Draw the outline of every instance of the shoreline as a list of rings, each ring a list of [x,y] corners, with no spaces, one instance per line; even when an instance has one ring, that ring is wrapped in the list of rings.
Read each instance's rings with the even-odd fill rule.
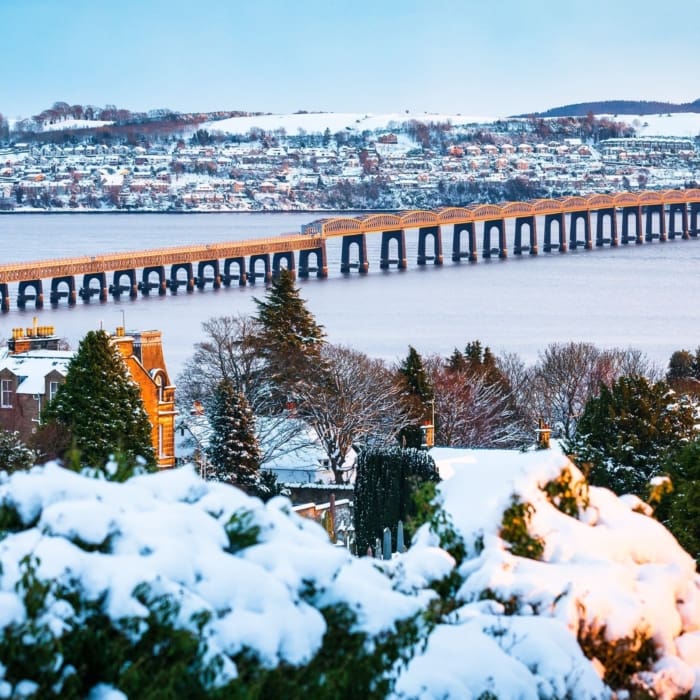
[[[323,215],[334,214],[350,215],[360,213],[395,213],[397,209],[353,209],[343,210],[337,209],[253,210],[229,210],[225,211],[204,209],[200,210],[130,210],[126,211],[117,209],[111,210],[93,210],[81,209],[77,210],[55,209],[48,210],[40,209],[34,210],[25,209],[21,210],[0,211],[0,216],[25,215],[114,215],[145,215],[188,215],[201,214],[224,215],[254,214],[259,215],[304,214],[319,214]]]

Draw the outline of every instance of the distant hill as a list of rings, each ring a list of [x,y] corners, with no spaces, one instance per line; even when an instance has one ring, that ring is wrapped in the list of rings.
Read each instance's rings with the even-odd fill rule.
[[[537,113],[533,116],[546,117],[585,116],[589,114],[638,115],[696,112],[700,114],[700,98],[692,102],[679,104],[660,101],[610,100],[572,104],[553,108],[543,112]],[[532,116],[527,114],[515,115],[521,117]]]

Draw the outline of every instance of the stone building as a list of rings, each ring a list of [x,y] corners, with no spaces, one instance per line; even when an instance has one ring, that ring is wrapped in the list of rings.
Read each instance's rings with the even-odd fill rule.
[[[35,319],[33,328],[14,328],[5,354],[0,354],[0,428],[18,432],[24,441],[28,440],[38,425],[42,408],[54,397],[65,377],[74,352],[59,349],[60,341],[52,326],[38,326]],[[152,427],[152,442],[158,466],[163,469],[175,466],[175,388],[170,381],[163,355],[160,331],[152,330],[127,333],[123,328],[119,328],[111,338],[124,360],[131,377],[139,387],[144,405]]]

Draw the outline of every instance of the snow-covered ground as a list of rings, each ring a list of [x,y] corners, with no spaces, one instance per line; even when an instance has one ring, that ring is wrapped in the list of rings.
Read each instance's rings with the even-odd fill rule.
[[[69,119],[61,120],[51,124],[47,124],[43,127],[43,131],[54,131],[72,129],[85,129],[101,127],[113,124],[114,123],[111,121],[76,119],[70,118]]]
[[[599,115],[630,124],[635,128],[637,136],[641,137],[648,136],[669,136],[694,138],[700,134],[700,113],[692,113],[657,114],[636,116],[632,115]]]
[[[309,113],[305,114],[280,114],[233,118],[203,123],[201,128],[231,134],[247,134],[253,127],[268,132],[284,129],[288,135],[295,135],[301,130],[308,133],[323,133],[327,127],[333,133],[344,130],[359,131],[367,130],[371,131],[384,129],[413,120],[425,122],[449,122],[454,125],[469,124],[487,124],[496,121],[496,117],[472,115],[429,113],[401,113],[379,114],[357,113]],[[667,136],[694,137],[700,134],[700,113],[674,113],[676,114],[632,115],[598,115],[633,125],[639,136]]]
[[[469,698],[488,692],[502,700],[570,697],[590,700],[613,696],[602,679],[606,670],[601,659],[587,659],[577,641],[582,635],[603,644],[650,638],[656,660],[637,677],[661,699],[689,693],[700,698],[700,590],[694,562],[659,523],[643,513],[647,506],[633,498],[620,499],[604,489],[591,488],[587,503],[580,473],[558,449],[527,452],[432,450],[443,479],[438,490],[445,518],[466,546],[453,611],[440,620],[406,668],[396,668],[395,698]],[[218,683],[237,676],[232,656],[247,648],[266,666],[307,663],[321,646],[326,623],[318,608],[328,603],[346,603],[357,615],[357,628],[372,636],[425,609],[438,596],[428,585],[447,576],[456,564],[427,525],[420,529],[409,551],[387,562],[350,556],[344,548],[332,546],[320,526],[294,515],[287,500],[276,498],[265,505],[229,486],[201,481],[190,467],[132,478],[123,485],[89,478],[50,465],[0,479],[0,505],[5,523],[14,523],[0,543],[0,629],[28,618],[17,586],[23,557],[35,556],[38,577],[72,586],[78,580],[83,596],[96,601],[104,595],[104,612],[114,620],[126,615],[146,618],[146,609],[134,596],[134,588],[142,583],[181,602],[180,625],[194,629],[190,615],[207,610],[211,615],[202,632],[211,656],[222,660]],[[541,538],[543,549],[539,561],[514,555],[500,535],[503,515],[515,496],[532,507],[529,535]],[[580,500],[578,511],[568,516],[552,504],[543,487],[566,471]],[[42,629],[59,638],[69,626],[73,608],[52,599],[41,616]],[[238,548],[231,544],[226,524],[242,513],[260,532]],[[14,689],[2,679],[7,669],[0,663],[0,697],[10,697]],[[122,693],[102,687],[90,697],[124,698]],[[301,593],[310,586],[321,593],[313,603]]]
[[[371,131],[387,128],[391,124],[401,124],[414,120],[424,122],[450,122],[455,125],[459,124],[490,123],[496,120],[488,117],[456,114],[406,113],[373,114],[369,113],[329,113],[277,114],[232,118],[204,123],[200,128],[212,131],[234,134],[246,134],[254,127],[269,133],[282,128],[290,135],[295,135],[301,130],[308,133],[322,133],[328,128],[332,134],[346,129],[359,132],[366,130]]]

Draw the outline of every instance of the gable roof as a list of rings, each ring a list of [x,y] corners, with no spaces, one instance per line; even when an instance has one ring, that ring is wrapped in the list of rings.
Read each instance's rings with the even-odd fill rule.
[[[47,375],[55,371],[65,377],[69,363],[74,355],[74,351],[46,350],[34,350],[12,355],[7,352],[0,354],[0,371],[6,369],[19,378],[16,394],[45,394],[45,380]]]

